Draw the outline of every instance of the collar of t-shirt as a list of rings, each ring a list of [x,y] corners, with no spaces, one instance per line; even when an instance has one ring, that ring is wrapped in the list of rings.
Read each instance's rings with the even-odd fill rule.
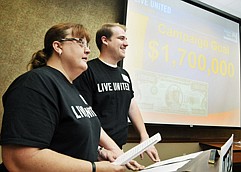
[[[109,66],[115,68],[117,68],[117,65],[114,65],[106,62],[99,58],[100,61]]]

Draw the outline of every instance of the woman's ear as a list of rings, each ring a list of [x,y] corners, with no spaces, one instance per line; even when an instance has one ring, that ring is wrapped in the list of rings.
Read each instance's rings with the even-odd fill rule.
[[[62,54],[62,44],[58,41],[54,41],[52,44],[54,51],[60,55]]]

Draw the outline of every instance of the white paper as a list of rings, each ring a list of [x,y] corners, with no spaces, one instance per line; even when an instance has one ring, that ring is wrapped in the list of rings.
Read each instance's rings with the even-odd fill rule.
[[[175,171],[179,168],[181,167],[190,161],[190,160],[195,158],[203,152],[204,151],[200,151],[200,152],[193,153],[186,155],[177,157],[162,161],[156,163],[149,166],[145,168],[145,172],[148,171],[154,172],[152,171],[155,170],[157,169],[160,172],[162,170],[166,172],[171,171]]]
[[[174,163],[161,166],[156,167],[154,168],[150,168],[142,170],[144,172],[173,172],[180,168],[190,161],[191,160],[185,160],[185,161]]]
[[[136,157],[142,153],[146,150],[151,146],[152,146],[158,142],[161,141],[161,135],[158,133],[156,133],[156,134],[143,142],[136,146],[132,148],[123,154],[118,157],[113,163],[113,164],[118,165],[124,165],[128,163],[128,162]]]

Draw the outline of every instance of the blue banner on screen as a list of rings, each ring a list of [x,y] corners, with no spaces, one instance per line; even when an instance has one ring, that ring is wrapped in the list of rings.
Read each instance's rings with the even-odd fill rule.
[[[127,34],[129,46],[127,47],[126,56],[123,62],[123,67],[130,73],[133,83],[135,98],[138,104],[145,122],[148,123],[173,124],[195,125],[222,126],[240,127],[240,36],[239,23],[200,8],[180,0],[128,0],[126,18]]]

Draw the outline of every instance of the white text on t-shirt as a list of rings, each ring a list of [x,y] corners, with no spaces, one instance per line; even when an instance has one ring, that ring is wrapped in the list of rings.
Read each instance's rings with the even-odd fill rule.
[[[97,84],[98,92],[102,92],[115,91],[130,91],[129,83],[123,82],[119,83],[113,82],[115,83],[99,83]]]
[[[94,111],[93,111],[91,107],[74,106],[73,106],[71,106],[71,108],[77,119],[82,118],[89,118],[96,117],[96,115]]]

